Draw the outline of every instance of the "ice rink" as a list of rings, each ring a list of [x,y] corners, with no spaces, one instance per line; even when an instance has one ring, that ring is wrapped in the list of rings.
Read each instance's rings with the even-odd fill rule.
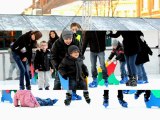
[[[60,100],[53,106],[42,107],[34,108],[14,107],[14,105],[8,102],[0,102],[0,108],[4,108],[0,110],[0,117],[6,120],[16,119],[17,120],[27,119],[44,120],[52,120],[56,119],[61,120],[65,119],[74,120],[84,120],[88,119],[92,120],[117,119],[130,120],[128,119],[134,120],[143,119],[148,120],[155,119],[153,120],[158,120],[159,119],[160,109],[156,107],[154,107],[150,109],[145,106],[143,94],[140,96],[138,100],[134,100],[134,94],[126,94],[125,93],[124,98],[128,103],[128,108],[125,108],[121,107],[118,101],[117,96],[117,90],[115,89],[111,89],[109,93],[110,98],[109,101],[109,106],[108,108],[104,108],[103,104],[102,106],[103,100],[103,90],[98,90],[94,89],[89,91],[91,102],[88,106],[83,97],[82,100],[78,101],[72,101],[70,106],[66,106],[64,105],[65,93],[67,91],[52,91],[54,90],[46,91],[40,91],[36,90],[32,91],[33,95],[39,97],[44,98],[48,98],[48,97],[53,99],[56,98]],[[77,91],[78,94],[82,96],[84,92],[80,91]],[[12,93],[13,97],[14,93]]]

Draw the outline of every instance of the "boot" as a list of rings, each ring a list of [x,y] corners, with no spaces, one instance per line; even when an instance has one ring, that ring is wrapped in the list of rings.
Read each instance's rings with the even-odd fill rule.
[[[120,82],[120,84],[126,84],[127,80],[128,82],[128,77],[126,76],[125,78],[124,76]]]
[[[145,91],[143,90],[136,90],[138,91],[134,94],[134,98],[137,99],[138,99],[140,95]]]
[[[31,90],[31,86],[30,85],[26,87],[27,90]]]
[[[82,97],[76,94],[76,92],[73,92],[72,95],[72,100],[82,100]]]
[[[20,86],[20,90],[24,90],[25,88],[25,86]]]
[[[107,108],[109,104],[108,99],[106,98],[104,98],[103,105],[106,109]]]
[[[137,81],[136,76],[132,76],[134,77],[130,77],[130,78],[126,84],[126,86],[130,86],[134,87],[137,86]]]
[[[71,98],[72,98],[70,93],[66,93],[66,98],[64,102],[66,106],[69,106],[71,102]]]
[[[98,79],[96,78],[95,77],[91,83],[89,83],[89,87],[92,88],[94,88],[98,86]]]
[[[39,88],[38,90],[43,90],[43,88]]]
[[[121,106],[127,108],[128,107],[128,103],[122,99],[118,99]]]
[[[49,86],[48,85],[45,89],[45,90],[49,90]]]
[[[14,80],[12,79],[14,78],[10,77],[5,80]]]
[[[148,83],[148,80],[138,80],[137,83],[139,84],[143,84]]]
[[[89,97],[89,92],[83,92],[83,95],[87,103],[90,104],[91,100]]]

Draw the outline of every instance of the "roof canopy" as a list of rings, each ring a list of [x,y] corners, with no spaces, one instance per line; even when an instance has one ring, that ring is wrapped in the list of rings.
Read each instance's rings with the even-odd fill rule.
[[[68,28],[69,30],[69,26],[72,22],[76,22],[82,25],[82,17],[80,16],[35,16],[17,15],[0,15],[0,30],[63,30],[64,28]],[[146,18],[114,18],[108,17],[92,17],[92,29],[90,30],[154,30],[159,31],[160,29],[160,19]]]

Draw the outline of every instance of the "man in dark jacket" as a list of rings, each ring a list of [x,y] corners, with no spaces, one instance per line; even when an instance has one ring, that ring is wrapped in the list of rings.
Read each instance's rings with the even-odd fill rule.
[[[38,74],[38,86],[39,90],[42,90],[44,86],[45,90],[49,90],[49,80],[51,76],[51,72],[53,72],[53,68],[51,62],[51,54],[49,50],[47,50],[48,46],[46,41],[42,41],[40,44],[40,50],[38,50],[36,51],[36,55],[34,60],[34,64],[35,72],[39,73]]]
[[[92,88],[97,87],[98,83],[97,75],[98,75],[97,69],[96,67],[97,61],[97,57],[98,57],[100,62],[100,66],[102,70],[103,78],[105,82],[105,86],[108,87],[108,76],[105,64],[105,52],[104,54],[105,49],[105,45],[106,31],[86,31],[85,36],[82,47],[82,53],[83,55],[85,51],[88,44],[89,42],[90,52],[91,68],[92,75],[93,81],[93,82],[89,84],[89,88],[90,87]]]
[[[129,79],[130,78],[126,84],[126,86],[137,86],[137,70],[135,62],[137,57],[137,55],[140,51],[139,39],[137,37],[137,31],[117,31],[114,35],[112,32],[108,34],[111,37],[116,38],[120,36],[120,34],[123,38],[123,44],[125,57],[127,65],[129,75]]]
[[[73,35],[74,34],[70,31],[62,31],[62,33],[59,39],[57,40],[56,41],[53,45],[51,51],[51,55],[52,57],[51,62],[53,66],[56,70],[57,71],[58,71],[58,67],[61,62],[66,55],[68,51],[68,47],[72,45],[74,45],[78,46],[78,47],[80,50],[80,57],[81,55],[81,44],[80,46],[79,42],[75,42]],[[54,84],[54,88],[52,89],[56,90],[60,90],[61,89],[61,85],[58,75],[58,73],[56,73],[55,78]],[[77,100],[81,99],[81,96],[80,96],[75,93],[76,94],[71,94],[75,96],[73,97]]]
[[[140,30],[139,33],[136,35],[138,35],[137,37],[139,38],[139,42],[140,44],[141,50],[138,54],[137,56],[136,63],[137,67],[138,79],[137,83],[140,84],[148,83],[148,79],[147,75],[145,71],[145,69],[143,65],[144,63],[149,62],[149,55],[152,55],[153,52],[151,51],[150,47],[149,47],[144,39],[144,36],[142,32]]]
[[[53,66],[54,66],[57,71],[58,69],[58,67],[61,62],[66,55],[68,50],[68,47],[72,45],[76,45],[77,46],[79,47],[79,45],[77,41],[76,44],[75,43],[73,39],[73,33],[70,31],[63,31],[61,37],[54,43],[52,48],[51,51],[51,55],[52,57],[51,62]],[[61,88],[60,79],[59,81],[58,75],[56,75],[54,83],[54,90],[60,90]],[[81,47],[80,50],[81,52]]]

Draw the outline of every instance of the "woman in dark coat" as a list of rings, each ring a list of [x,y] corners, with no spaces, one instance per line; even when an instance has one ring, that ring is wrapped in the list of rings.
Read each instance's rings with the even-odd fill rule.
[[[56,32],[57,31],[53,31],[53,30],[49,32],[49,38],[48,45],[48,49],[51,49],[52,47],[52,46],[57,39],[59,39],[59,37]]]
[[[151,51],[150,47],[149,47],[144,39],[144,36],[142,32],[140,30],[139,33],[140,37],[139,35],[140,40],[139,41],[141,49],[141,52],[138,53],[136,61],[137,69],[138,77],[138,81],[137,81],[139,84],[148,83],[148,79],[147,75],[145,71],[145,69],[143,65],[145,63],[150,61],[149,59],[149,55],[152,55],[153,52]]]
[[[26,89],[29,90],[31,89],[30,81],[29,72],[27,65],[27,63],[31,63],[32,53],[32,48],[35,48],[37,43],[37,40],[42,37],[42,33],[39,31],[30,31],[20,36],[14,43],[11,47],[12,51],[13,57],[19,68],[20,72],[20,90],[24,90],[25,89],[24,82],[24,78],[25,76],[26,84]]]
[[[113,34],[112,32],[108,34],[111,37],[117,38],[118,37],[121,35],[123,38],[123,44],[125,57],[127,64],[127,66],[129,74],[129,78],[130,78],[126,84],[126,86],[137,86],[137,74],[135,62],[137,57],[137,55],[140,51],[139,39],[138,39],[137,35],[137,31],[117,31],[117,33]]]

